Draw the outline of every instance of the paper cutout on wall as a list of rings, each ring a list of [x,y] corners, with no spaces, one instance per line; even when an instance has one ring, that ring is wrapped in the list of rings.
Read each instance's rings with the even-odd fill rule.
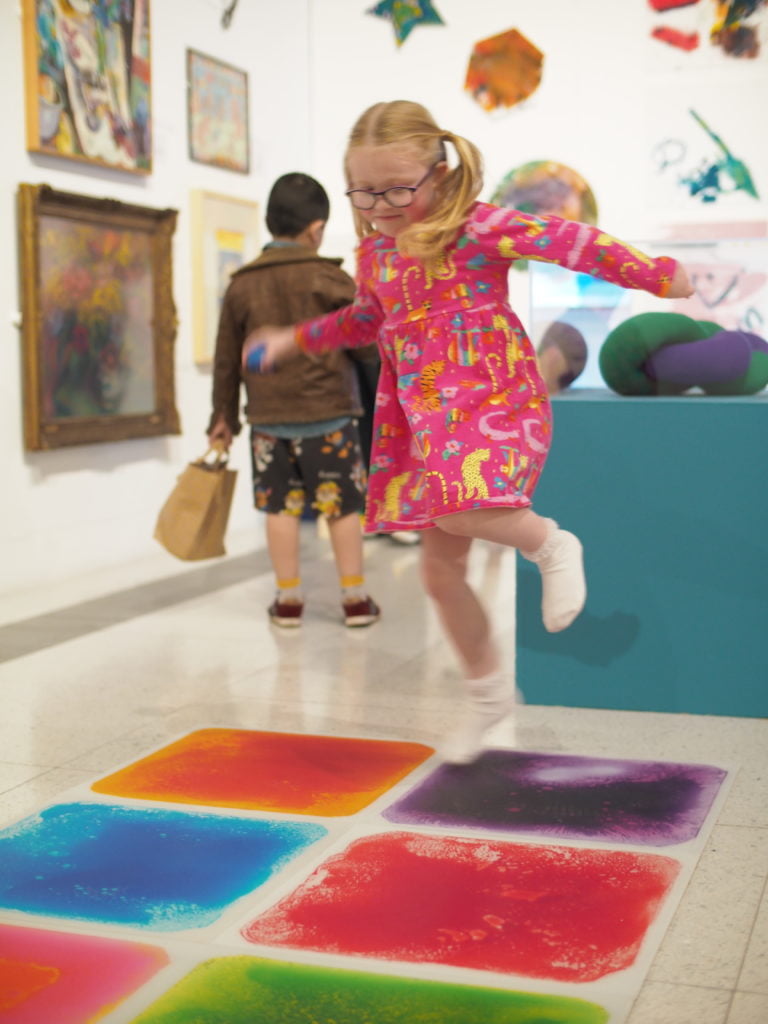
[[[497,205],[539,215],[553,215],[594,225],[597,221],[597,205],[593,192],[585,180],[572,168],[554,161],[539,160],[526,163],[510,171],[500,183],[491,198],[491,202]]]
[[[395,34],[396,43],[399,48],[414,28],[420,25],[434,24],[441,25],[445,24],[430,0],[383,0],[365,12],[382,18],[391,20]]]
[[[529,40],[516,29],[511,29],[476,43],[470,57],[464,87],[486,111],[511,107],[529,97],[538,87],[542,78],[543,53]]]
[[[648,0],[649,6],[659,12],[663,12],[672,9],[696,5],[700,0]]]
[[[688,52],[699,49],[699,43],[702,38],[711,44],[703,48],[698,56],[707,62],[706,53],[718,53],[726,58],[757,58],[760,52],[763,25],[759,12],[765,8],[767,0],[708,0],[707,5],[699,5],[697,0],[648,0],[648,5],[665,20],[650,29],[651,37],[676,49]]]
[[[654,28],[651,33],[652,37],[660,41],[684,51],[689,52],[699,47],[699,36],[698,32],[686,32],[667,26],[663,26]]]
[[[747,19],[754,17],[760,9],[765,7],[766,0],[718,0],[716,20],[711,30],[710,37],[711,41],[722,49],[725,54],[735,57],[756,58],[760,51],[757,25],[753,22],[747,24]]]
[[[723,141],[694,110],[689,110],[692,116],[715,144],[722,155],[716,158],[709,157],[700,168],[681,179],[681,184],[687,186],[691,196],[696,196],[704,202],[713,202],[725,193],[742,190],[757,199],[759,197],[750,173],[745,163],[734,156]],[[733,187],[723,187],[721,175],[728,176]]]

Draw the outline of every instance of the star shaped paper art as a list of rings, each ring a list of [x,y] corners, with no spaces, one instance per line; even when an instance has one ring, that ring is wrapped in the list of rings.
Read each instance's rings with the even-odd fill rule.
[[[415,26],[425,24],[445,24],[430,0],[383,0],[368,10],[367,13],[383,18],[391,19],[395,33],[397,46],[401,46]]]

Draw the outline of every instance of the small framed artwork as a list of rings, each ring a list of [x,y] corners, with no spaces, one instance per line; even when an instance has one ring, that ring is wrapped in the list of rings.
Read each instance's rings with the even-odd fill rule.
[[[259,205],[254,202],[207,191],[193,190],[190,200],[190,220],[192,241],[193,329],[195,362],[201,365],[212,363],[221,304],[232,274],[240,267],[257,256],[259,245]]]
[[[191,160],[225,169],[248,174],[250,165],[248,110],[248,77],[246,72],[189,48],[187,54],[188,121],[189,153]]]
[[[54,190],[46,185],[21,184],[18,193],[22,326],[22,352],[25,447],[31,450],[180,433],[179,420],[175,405],[174,348],[177,321],[172,292],[172,239],[178,213]]]
[[[132,0],[128,3],[87,3],[64,0],[21,0],[25,77],[26,140],[27,150],[139,174],[150,173],[152,165],[150,26],[150,0]]]

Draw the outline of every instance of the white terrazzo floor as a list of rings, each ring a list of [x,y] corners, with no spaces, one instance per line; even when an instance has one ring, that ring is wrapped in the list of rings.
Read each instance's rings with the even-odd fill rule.
[[[303,628],[280,632],[269,626],[264,612],[273,592],[263,550],[250,550],[250,537],[231,537],[231,554],[220,562],[183,566],[161,551],[131,565],[0,600],[0,827],[11,824],[64,793],[193,729],[218,726],[411,740],[436,745],[456,713],[461,680],[418,582],[418,548],[402,548],[380,538],[366,544],[370,590],[385,611],[381,622],[367,630],[345,630],[341,623],[329,547],[309,526],[304,537],[308,602]],[[764,1024],[768,1016],[768,723],[764,720],[528,706],[497,729],[493,744],[537,751],[721,764],[732,771],[734,781],[630,1016],[628,1024]],[[514,658],[514,556],[480,545],[473,555],[473,578],[493,604],[496,629],[511,669]]]

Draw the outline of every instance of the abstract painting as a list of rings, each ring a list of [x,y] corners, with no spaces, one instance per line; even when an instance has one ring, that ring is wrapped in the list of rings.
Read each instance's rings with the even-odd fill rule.
[[[22,0],[27,138],[28,150],[137,173],[148,173],[152,166],[151,88],[149,0],[124,0],[120,3],[87,3],[64,0]]]
[[[21,184],[18,195],[21,262],[22,320],[26,447],[32,450],[180,432],[175,404],[174,365],[176,314],[172,293],[171,247],[177,211],[155,209],[58,191],[44,185]]]
[[[497,205],[539,215],[552,215],[593,225],[597,224],[597,205],[594,194],[587,182],[578,172],[563,164],[552,160],[538,160],[529,162],[511,170],[498,185],[490,201]]]
[[[685,262],[695,293],[687,300],[679,300],[672,308],[697,320],[714,321],[725,330],[749,332],[765,337],[768,332],[768,228],[763,221],[709,224],[676,225],[670,229],[670,255],[676,255],[678,248]],[[695,239],[695,249],[690,245]]]
[[[434,749],[420,744],[377,740],[224,729],[206,729],[194,733],[93,784],[93,791],[115,796],[332,817],[350,815],[360,811],[432,755]]]
[[[469,60],[464,87],[485,111],[492,111],[511,107],[527,99],[538,87],[542,78],[543,53],[519,31],[514,28],[477,42],[474,46]]]
[[[189,156],[194,161],[245,174],[249,173],[250,163],[248,77],[246,72],[194,50],[187,49],[188,124]]]
[[[213,359],[215,344],[222,301],[232,275],[239,268],[257,256],[259,241],[259,205],[252,201],[195,189],[191,195],[191,222],[192,248],[194,360],[200,365],[210,365]]]

